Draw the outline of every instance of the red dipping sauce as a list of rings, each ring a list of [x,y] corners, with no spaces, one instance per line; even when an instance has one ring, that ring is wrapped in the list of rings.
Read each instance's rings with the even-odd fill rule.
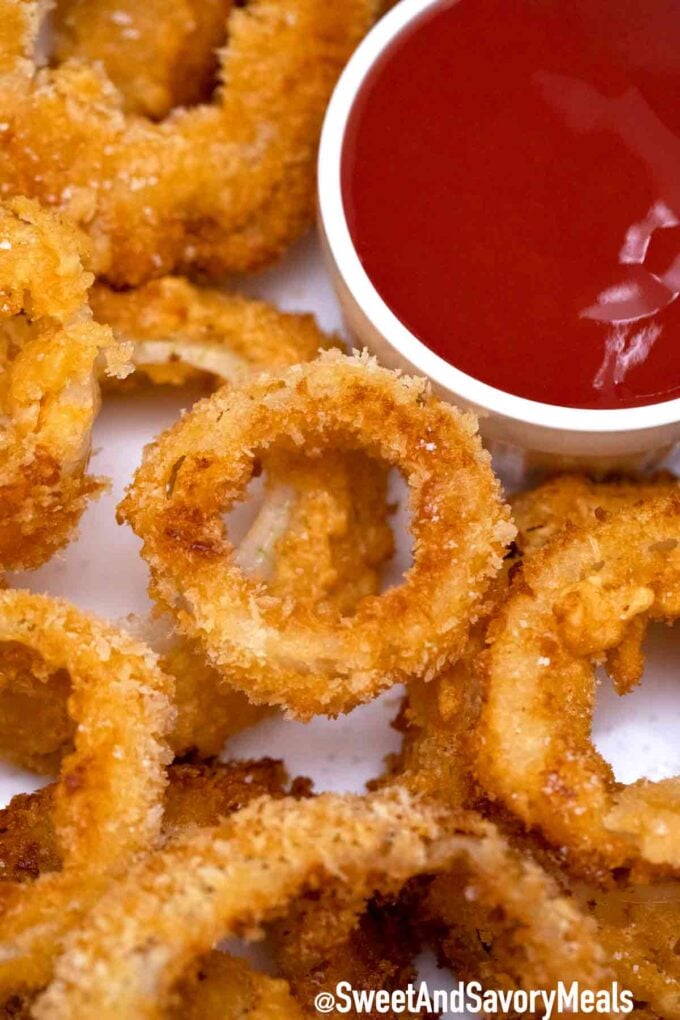
[[[342,190],[348,226],[360,260],[382,299],[413,334],[453,366],[503,391],[546,403],[581,408],[622,408],[660,402],[680,395],[680,0],[462,0],[437,4],[400,33],[372,68],[352,109],[343,147]]]

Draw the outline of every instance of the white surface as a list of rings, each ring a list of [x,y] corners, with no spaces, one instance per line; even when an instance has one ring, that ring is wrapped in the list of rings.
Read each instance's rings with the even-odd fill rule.
[[[147,569],[138,552],[139,543],[130,529],[116,526],[114,509],[140,459],[142,447],[191,403],[192,393],[157,393],[107,398],[96,426],[93,472],[111,477],[113,490],[89,507],[81,523],[80,536],[60,556],[35,573],[14,576],[10,583],[69,599],[112,620],[149,609],[146,593]],[[254,757],[265,755],[284,758],[292,775],[309,775],[315,780],[317,790],[358,791],[382,769],[384,756],[398,749],[398,736],[390,726],[398,708],[401,693],[397,690],[339,720],[314,719],[309,725],[272,718],[236,738],[228,745],[229,756]],[[680,650],[678,629],[657,628],[650,637],[649,667],[642,688],[625,699],[615,698],[608,685],[601,690],[596,721],[597,744],[614,765],[620,779],[629,781],[644,774],[657,779],[680,771],[680,703],[676,665]],[[325,329],[341,329],[340,314],[314,238],[300,242],[280,267],[243,282],[241,289],[271,299],[287,309],[314,311]],[[0,802],[5,803],[18,791],[33,789],[42,781],[7,766],[0,766]],[[400,552],[392,574],[398,574],[408,560],[409,546],[403,511],[394,518]],[[442,974],[437,986],[445,986]]]
[[[371,68],[398,33],[439,0],[402,0],[376,24],[356,49],[341,76],[326,113],[320,147],[318,170],[318,203],[321,224],[345,314],[357,335],[387,364],[430,376],[442,394],[480,413],[482,431],[491,439],[513,443],[531,452],[589,458],[595,467],[600,459],[616,458],[619,466],[639,464],[639,454],[661,451],[680,441],[680,399],[630,409],[594,410],[559,407],[509,394],[462,372],[432,351],[406,328],[383,300],[362,266],[347,224],[342,197],[341,172],[343,140],[348,118],[361,85]],[[604,459],[599,465],[607,471]]]

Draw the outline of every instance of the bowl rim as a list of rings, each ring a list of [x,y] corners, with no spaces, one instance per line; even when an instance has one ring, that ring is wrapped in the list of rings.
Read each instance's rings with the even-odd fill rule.
[[[379,294],[363,267],[350,235],[342,199],[341,166],[345,132],[349,116],[358,92],[367,74],[392,40],[412,21],[429,8],[442,3],[454,4],[461,0],[401,0],[367,34],[351,57],[339,79],[325,115],[318,156],[318,209],[325,240],[340,276],[371,325],[403,358],[441,387],[480,411],[553,430],[604,433],[628,433],[674,425],[680,422],[680,398],[637,407],[614,409],[582,409],[544,403],[506,392],[481,381],[450,364],[431,350],[402,323]]]

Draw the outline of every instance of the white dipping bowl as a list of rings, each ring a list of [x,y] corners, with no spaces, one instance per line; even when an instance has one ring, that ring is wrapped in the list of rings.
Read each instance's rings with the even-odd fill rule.
[[[367,35],[350,60],[337,85],[326,114],[320,145],[318,168],[318,203],[320,232],[328,265],[345,320],[357,347],[367,347],[384,365],[429,377],[437,395],[478,414],[480,430],[505,470],[521,480],[536,470],[580,469],[598,473],[645,470],[659,465],[680,440],[680,399],[626,409],[579,409],[542,403],[504,392],[461,371],[433,352],[403,325],[377,292],[361,263],[349,232],[342,198],[341,169],[345,132],[350,112],[368,72],[399,32],[440,0],[402,0]],[[532,372],[532,365],[518,362],[517,372]]]

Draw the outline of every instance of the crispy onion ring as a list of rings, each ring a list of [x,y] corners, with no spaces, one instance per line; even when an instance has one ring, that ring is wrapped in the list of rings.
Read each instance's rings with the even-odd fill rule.
[[[428,889],[422,907],[423,919],[438,931],[442,953],[455,969],[459,979],[481,980],[487,987],[515,987],[549,989],[575,981],[592,990],[610,986],[613,973],[592,918],[588,917],[561,888],[558,882],[527,854],[513,847],[490,824],[479,822],[480,834],[469,854],[462,857],[453,868],[435,877]],[[493,943],[493,952],[488,951],[488,943]]]
[[[0,641],[20,643],[39,654],[52,669],[67,669],[73,681],[69,707],[78,724],[74,753],[64,761],[54,800],[55,827],[63,855],[63,871],[45,875],[29,885],[7,883],[0,885],[1,934],[0,939],[0,994],[43,985],[49,977],[52,961],[65,933],[100,894],[110,877],[124,871],[136,854],[156,844],[160,831],[161,807],[168,754],[165,736],[172,723],[172,683],[162,674],[149,650],[108,626],[62,602],[23,592],[0,591]]]
[[[3,682],[0,692],[0,757],[35,772],[52,776],[58,772],[63,758],[72,752],[77,725],[69,712],[68,702],[73,680],[65,668],[54,669],[33,651],[21,644],[7,642],[0,649],[0,672]],[[219,755],[230,737],[263,719],[269,710],[251,704],[243,694],[229,686],[210,666],[196,645],[174,635],[164,619],[123,628],[159,655],[160,668],[174,682],[176,719],[168,740],[175,755],[194,753],[206,758]]]
[[[630,989],[638,1002],[651,1008],[649,1015],[664,1020],[680,1020],[680,960],[678,954],[678,918],[680,910],[680,884],[675,883],[629,884],[605,892],[597,888],[576,885],[574,893],[584,910],[590,912],[597,922],[601,942],[605,945],[615,973],[622,987]],[[637,1009],[634,1015],[637,1020],[639,1013]]]
[[[174,764],[169,767],[163,806],[162,835],[164,841],[214,824],[262,796],[282,799],[290,789],[282,762],[263,759],[256,761],[199,764]],[[57,786],[51,785],[32,794],[15,796],[7,808],[0,811],[0,855],[4,881],[33,882],[40,874],[59,871],[63,862],[54,823],[54,805]],[[178,1016],[211,1019],[217,1014],[208,1012],[221,995],[227,995],[236,1020],[259,1008],[272,1008],[279,1003],[293,1005],[284,982],[274,982],[243,967],[241,961],[231,963],[223,953],[213,952],[197,962],[195,971],[184,980],[179,991]],[[13,996],[0,1006],[0,1016],[29,1016],[31,996]],[[296,780],[289,791],[296,795],[308,795],[308,781]],[[237,980],[243,984],[241,990],[236,987]]]
[[[489,632],[491,645],[484,664],[486,687],[478,737],[478,776],[485,789],[528,826],[539,828],[553,844],[564,848],[573,866],[617,868],[642,861],[676,870],[680,864],[678,841],[657,838],[665,816],[652,807],[648,786],[646,811],[638,797],[639,814],[633,826],[625,809],[630,793],[621,797],[609,766],[596,752],[589,735],[594,693],[594,665],[626,638],[634,621],[673,620],[680,614],[680,494],[674,494],[628,505],[587,528],[565,528],[550,545],[527,560]]]
[[[73,57],[92,62],[100,62],[122,98],[125,111],[158,120],[168,115],[174,107],[191,105],[208,100],[218,71],[217,49],[225,42],[225,28],[232,0],[149,0],[141,6],[133,0],[58,0],[52,19],[53,40],[51,50],[52,62],[61,63]]]
[[[582,475],[563,475],[552,479],[533,489],[511,496],[509,500],[518,531],[516,544],[521,554],[525,556],[546,545],[568,524],[583,526],[592,525],[605,514],[642,503],[651,497],[677,493],[680,489],[680,482],[672,474],[662,474],[646,480],[634,480],[624,479],[601,482],[596,482]]]
[[[677,1020],[680,1016],[680,959],[677,952],[677,915],[680,893],[677,884],[648,883],[648,876],[639,875],[637,883],[602,868],[596,876],[608,890],[575,882],[559,850],[530,834],[519,832],[506,815],[499,820],[519,853],[539,860],[560,886],[597,922],[597,938],[607,965],[622,987],[633,990],[637,1002],[650,1004],[648,1010],[637,1004],[635,1017]],[[478,665],[485,646],[485,626],[476,626],[462,660],[430,686],[413,684],[399,724],[405,731],[404,749],[395,767],[397,781],[457,807],[479,803],[481,793],[474,780],[474,737],[478,722],[481,694]],[[443,955],[461,979],[480,980],[488,987],[531,986],[531,973],[507,946],[517,929],[512,911],[499,911],[483,896],[471,896],[465,872],[437,877],[425,905],[426,930],[432,929]],[[519,533],[516,545],[529,561],[544,545],[550,549],[569,525],[590,530],[599,519],[627,506],[631,512],[655,495],[677,493],[677,482],[670,477],[643,483],[616,482],[594,483],[580,477],[567,475],[511,500]],[[643,780],[618,793],[617,815],[627,808],[627,825],[637,826],[649,814],[638,805],[638,797],[654,796],[657,827],[646,827],[646,836],[664,844],[666,857],[672,840],[677,845],[677,817],[672,807],[676,786],[671,780],[652,785]],[[497,611],[506,596],[507,576],[501,575],[493,590]],[[613,680],[621,689],[620,662],[609,653],[606,665]],[[517,570],[517,556],[508,560],[512,570]],[[546,910],[539,900],[534,903],[537,913]]]
[[[0,137],[0,183],[4,194],[22,193],[58,206],[86,230],[94,242],[96,273],[118,285],[136,284],[171,271],[199,270],[212,276],[252,268],[276,257],[312,221],[315,163],[320,124],[337,75],[376,14],[374,0],[351,0],[333,5],[324,0],[255,0],[231,14],[228,27],[229,42],[222,54],[220,74],[223,84],[212,104],[175,112],[160,124],[122,113],[120,96],[100,68],[75,61],[50,70],[38,70],[32,58],[40,25],[40,0],[0,0],[0,121],[5,125]]]
[[[70,224],[23,198],[0,205],[0,411],[0,569],[11,570],[38,567],[66,542],[82,513],[88,498],[99,491],[102,483],[85,475],[90,449],[90,433],[99,402],[95,365],[101,352],[114,344],[110,328],[93,323],[86,296],[93,277],[82,266],[88,258],[88,242]]]
[[[339,343],[319,329],[312,314],[286,314],[267,303],[212,289],[196,287],[182,277],[164,277],[132,290],[115,291],[98,282],[89,293],[95,319],[112,327],[118,338],[129,346],[131,363],[136,371],[130,378],[132,384],[145,381],[157,385],[181,385],[210,376],[219,383],[236,383],[256,371],[268,371],[315,358],[319,350]],[[113,379],[110,385],[120,385]]]
[[[214,829],[205,830],[154,855],[105,895],[79,931],[74,932],[55,972],[55,979],[34,1008],[36,1018],[55,1020],[115,1017],[119,1020],[162,1017],[173,988],[193,960],[231,932],[257,936],[258,924],[284,912],[289,902],[307,887],[318,887],[328,876],[341,877],[349,885],[357,880],[366,889],[371,876],[391,876],[394,882],[442,867],[453,851],[441,812],[412,800],[402,791],[395,790],[368,798],[325,795],[304,802],[260,800]]]
[[[479,794],[473,771],[474,753],[470,742],[477,726],[481,704],[481,688],[477,672],[478,660],[486,645],[487,619],[475,625],[461,660],[436,679],[434,686],[412,683],[398,725],[404,736],[403,748],[394,769],[413,792],[442,795],[448,803],[462,807],[472,806]],[[583,476],[564,475],[508,499],[518,531],[513,549],[487,597],[487,616],[492,616],[507,596],[509,577],[518,567],[522,557],[530,556],[554,540],[567,525],[591,527],[605,514],[627,507],[635,508],[651,497],[678,492],[678,480],[669,474],[646,481],[626,481],[594,482]],[[631,622],[621,643],[606,652],[605,667],[618,693],[622,694],[632,689],[642,678],[644,663],[641,645],[646,629],[646,619],[638,618]]]
[[[396,681],[413,676],[429,677],[462,651],[470,620],[499,565],[512,533],[487,456],[476,435],[474,419],[431,397],[423,380],[400,378],[365,358],[348,358],[331,350],[311,364],[296,366],[276,376],[263,376],[237,390],[223,390],[200,403],[148,451],[119,513],[143,539],[143,554],[151,566],[153,597],[176,614],[183,631],[200,640],[211,661],[254,701],[281,705],[303,719],[316,713],[337,714],[371,698]],[[415,562],[401,585],[381,595],[361,599],[352,617],[326,618],[275,597],[240,571],[221,517],[242,494],[252,474],[255,459],[277,449],[296,450],[306,441],[308,451],[320,454],[335,443],[350,450],[358,448],[402,470],[409,485]]]

